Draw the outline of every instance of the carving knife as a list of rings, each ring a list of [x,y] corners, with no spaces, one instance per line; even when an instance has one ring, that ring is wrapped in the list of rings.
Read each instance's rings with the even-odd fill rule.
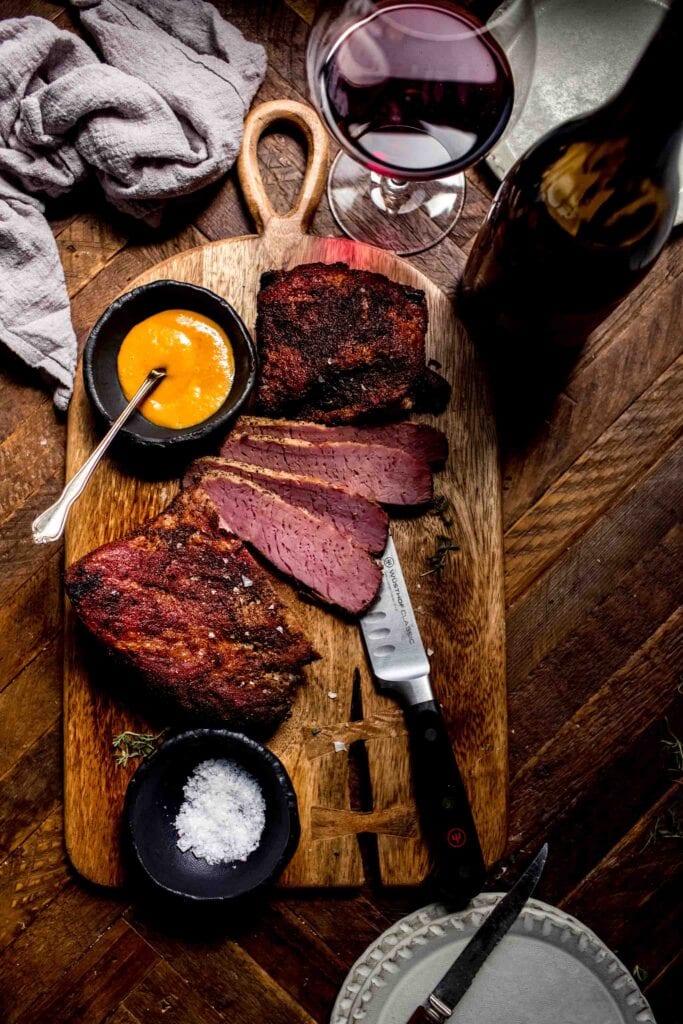
[[[382,559],[383,574],[378,598],[359,621],[373,672],[380,689],[392,692],[402,705],[411,742],[415,794],[424,834],[429,845],[433,866],[433,875],[442,893],[453,906],[462,907],[483,887],[486,870],[472,813],[438,702],[435,700],[430,681],[430,664],[421,639],[393,540],[389,537]]]
[[[471,985],[476,975],[490,954],[512,926],[535,889],[543,870],[549,849],[545,844],[511,889],[496,905],[424,1003],[416,1009],[407,1024],[442,1024],[450,1018],[455,1008]]]

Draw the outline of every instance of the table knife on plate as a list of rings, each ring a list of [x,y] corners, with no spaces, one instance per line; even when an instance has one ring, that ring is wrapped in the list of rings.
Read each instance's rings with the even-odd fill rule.
[[[382,558],[383,574],[378,598],[359,621],[373,672],[380,689],[391,691],[402,704],[411,743],[415,794],[423,830],[432,856],[434,876],[442,892],[454,905],[463,906],[482,888],[486,870],[470,806],[438,702],[435,700],[430,681],[430,664],[421,639],[393,540],[390,536]]]
[[[414,1012],[406,1024],[444,1024],[451,1016],[455,1008],[471,985],[478,972],[491,953],[512,926],[535,889],[543,870],[547,856],[548,848],[546,843],[507,894],[497,903],[452,965],[423,1003]]]

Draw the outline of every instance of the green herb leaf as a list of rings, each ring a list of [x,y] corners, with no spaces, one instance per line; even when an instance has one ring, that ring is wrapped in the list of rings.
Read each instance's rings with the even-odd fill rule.
[[[430,568],[421,574],[421,576],[426,576],[433,573],[439,572],[444,568],[447,556],[451,552],[460,550],[459,545],[454,542],[452,538],[443,534],[441,534],[436,537],[437,542],[434,554],[428,557],[427,562]]]
[[[668,718],[664,719],[669,738],[662,739],[662,745],[671,753],[673,761],[673,765],[669,770],[674,774],[679,775],[683,775],[683,741],[672,731]]]
[[[145,758],[154,752],[156,742],[161,739],[167,730],[163,729],[158,734],[144,733],[138,733],[130,731],[125,731],[113,737],[112,744],[116,761],[119,766],[125,767],[131,758]]]
[[[657,817],[642,849],[644,851],[652,844],[656,843],[660,840],[679,840],[683,839],[683,818],[681,815],[681,806],[676,805]]]

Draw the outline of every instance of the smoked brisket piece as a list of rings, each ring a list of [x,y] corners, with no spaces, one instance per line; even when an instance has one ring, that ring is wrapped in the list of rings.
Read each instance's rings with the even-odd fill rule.
[[[314,478],[300,476],[213,457],[207,457],[193,462],[186,475],[184,485],[198,481],[207,473],[224,471],[246,478],[275,494],[290,504],[298,506],[317,516],[326,518],[338,529],[347,535],[372,554],[379,554],[384,550],[388,534],[388,516],[379,504],[349,490],[345,486],[328,484]]]
[[[315,478],[327,483],[339,484],[365,497],[387,505],[421,505],[430,501],[433,493],[431,472],[426,462],[401,450],[378,445],[343,442],[314,443],[273,437],[244,435],[238,436],[229,435],[220,450],[223,458],[278,471]]]
[[[181,713],[201,721],[253,728],[261,732],[272,730],[288,714],[304,665],[317,657],[295,617],[265,571],[237,538],[222,531],[214,508],[201,491],[184,490],[164,512],[124,539],[102,546],[71,565],[66,574],[66,589],[75,611],[89,631],[127,666],[132,666],[147,685],[148,692]]]
[[[425,342],[428,320],[427,305],[423,291],[393,282],[381,274],[351,269],[343,263],[311,263],[286,271],[272,271],[263,275],[258,299],[257,336],[260,364],[256,411],[263,414],[333,424],[354,422],[402,412],[416,407],[416,393],[423,397],[434,390],[426,385]]]
[[[328,519],[313,514],[300,506],[291,504],[246,476],[224,470],[203,475],[199,485],[216,505],[222,526],[247,541],[277,569],[302,584],[324,601],[355,615],[362,613],[376,597],[381,580],[381,570],[366,549],[340,530]]]
[[[427,425],[405,421],[391,424],[357,426],[353,425],[327,426],[318,423],[277,420],[261,417],[240,417],[232,429],[232,435],[248,434],[255,436],[287,437],[291,439],[315,442],[334,441],[351,441],[364,444],[373,444],[402,449],[434,466],[443,465],[448,455],[448,444],[446,436],[442,431]]]

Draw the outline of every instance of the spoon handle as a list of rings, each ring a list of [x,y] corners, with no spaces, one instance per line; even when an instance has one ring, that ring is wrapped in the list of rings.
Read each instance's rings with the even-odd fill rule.
[[[165,370],[155,369],[150,372],[138,390],[85,462],[66,485],[59,498],[52,505],[36,518],[32,524],[33,543],[40,544],[56,542],[62,535],[71,506],[84,490],[95,469],[117,434],[141,401],[157,384],[165,375]]]

